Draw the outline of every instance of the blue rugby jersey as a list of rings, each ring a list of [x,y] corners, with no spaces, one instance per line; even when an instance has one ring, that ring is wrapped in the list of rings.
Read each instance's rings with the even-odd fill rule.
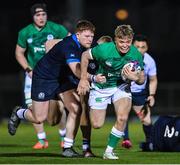
[[[39,60],[33,71],[33,75],[36,76],[40,77],[38,78],[51,79],[57,79],[61,77],[61,76],[65,74],[66,75],[70,73],[71,72],[70,69],[67,64],[71,62],[80,62],[81,55],[83,51],[83,49],[77,40],[75,35],[72,35],[65,38],[61,41],[56,44],[50,51]]]
[[[172,151],[179,152],[180,150],[180,117],[165,116],[161,116],[154,124],[153,126],[152,139],[154,151]]]

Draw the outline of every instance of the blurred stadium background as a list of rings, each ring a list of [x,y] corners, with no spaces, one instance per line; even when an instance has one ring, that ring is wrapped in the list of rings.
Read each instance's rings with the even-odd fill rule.
[[[148,36],[150,44],[149,52],[157,62],[159,84],[156,99],[156,105],[153,112],[154,115],[163,114],[179,114],[180,110],[180,85],[179,64],[178,57],[180,54],[179,40],[180,36],[180,1],[176,0],[153,0],[149,1],[141,0],[95,0],[52,0],[50,1],[46,0],[42,1],[32,0],[20,0],[16,1],[5,1],[0,6],[0,39],[1,49],[0,72],[0,118],[6,118],[9,116],[12,109],[15,105],[23,105],[23,72],[15,59],[14,53],[18,31],[23,27],[32,22],[29,10],[32,4],[36,2],[46,2],[48,9],[48,13],[49,19],[60,23],[66,26],[69,31],[73,32],[75,22],[80,19],[87,19],[93,22],[96,26],[96,39],[102,35],[109,35],[114,38],[114,30],[118,24],[130,24],[136,33],[142,33]]]

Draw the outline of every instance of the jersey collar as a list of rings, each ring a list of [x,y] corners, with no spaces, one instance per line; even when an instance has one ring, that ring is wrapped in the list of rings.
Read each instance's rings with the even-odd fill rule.
[[[79,48],[81,48],[81,46],[78,40],[76,35],[74,34],[73,33],[72,38],[76,43]]]

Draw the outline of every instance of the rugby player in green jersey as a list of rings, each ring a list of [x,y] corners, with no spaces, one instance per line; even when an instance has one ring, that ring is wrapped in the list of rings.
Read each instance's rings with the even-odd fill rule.
[[[31,8],[31,13],[33,21],[34,22],[30,24],[25,27],[19,31],[18,35],[18,39],[15,52],[17,61],[22,67],[25,71],[26,72],[25,81],[24,93],[25,95],[25,102],[27,106],[27,107],[31,108],[32,103],[31,96],[32,71],[37,62],[45,55],[45,42],[50,41],[54,39],[62,39],[68,35],[68,33],[67,29],[63,26],[59,24],[49,21],[47,21],[47,12],[46,5],[44,4],[34,4]],[[61,117],[61,121],[59,125],[59,130],[60,138],[64,138],[62,137],[65,136],[65,132],[66,114],[63,105],[61,101],[53,101],[52,99],[51,104],[51,109],[48,120],[50,124],[54,125],[56,123],[57,125],[57,119]],[[40,149],[47,148],[48,146],[48,142],[46,139],[46,134],[43,127],[43,124],[33,124],[34,127],[37,134],[38,140],[38,142],[32,147],[35,149]],[[56,118],[52,118],[52,116],[56,116]]]
[[[112,129],[108,139],[108,144],[103,156],[104,159],[120,159],[114,154],[113,150],[116,146],[120,138],[124,135],[124,131],[128,117],[131,107],[131,99],[130,84],[122,80],[121,73],[122,69],[125,64],[131,61],[135,61],[139,63],[141,70],[138,74],[130,69],[128,67],[124,69],[124,73],[127,79],[134,81],[138,84],[142,84],[144,81],[143,60],[141,55],[139,51],[132,45],[133,35],[134,35],[133,30],[130,25],[119,25],[115,30],[115,41],[107,43],[101,44],[83,53],[81,60],[81,78],[77,90],[80,95],[84,95],[90,89],[89,99],[90,113],[90,117],[93,128],[99,128],[103,126],[105,120],[107,105],[113,102],[116,116],[116,121]],[[102,74],[106,77],[105,81],[99,82],[101,83],[93,82],[91,85],[91,90],[87,77],[87,68],[89,60],[93,59],[97,60],[99,66],[98,70],[96,74]]]

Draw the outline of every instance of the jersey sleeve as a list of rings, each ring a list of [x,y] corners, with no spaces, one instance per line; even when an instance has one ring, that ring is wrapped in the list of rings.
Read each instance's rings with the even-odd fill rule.
[[[68,35],[68,31],[65,27],[61,25],[57,25],[57,31],[58,37],[62,39],[63,38],[67,36]]]
[[[20,31],[18,34],[17,44],[21,47],[23,48],[27,48],[27,41],[26,43],[27,39],[26,35],[24,31]]]
[[[155,76],[157,74],[157,70],[155,61],[152,59],[150,64],[149,65],[149,70],[148,75],[151,76]]]

